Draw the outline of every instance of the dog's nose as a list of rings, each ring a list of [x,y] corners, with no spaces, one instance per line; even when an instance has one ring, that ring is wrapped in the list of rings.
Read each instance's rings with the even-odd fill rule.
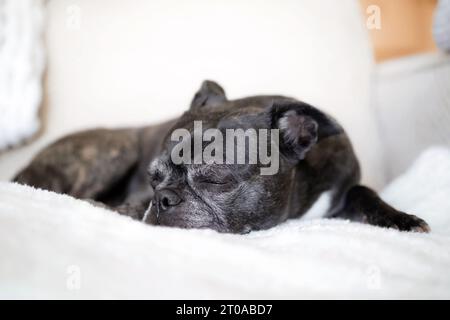
[[[156,196],[156,200],[160,209],[162,210],[166,210],[170,208],[170,207],[177,206],[181,201],[181,199],[175,191],[168,189],[162,189],[157,192]]]

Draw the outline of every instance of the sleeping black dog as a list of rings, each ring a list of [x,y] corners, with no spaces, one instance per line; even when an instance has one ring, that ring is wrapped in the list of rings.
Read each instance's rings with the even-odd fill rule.
[[[187,228],[209,228],[222,232],[243,233],[273,227],[288,219],[324,213],[325,217],[340,218],[407,231],[428,232],[430,227],[420,218],[396,210],[381,200],[373,190],[358,184],[360,177],[359,165],[348,137],[341,126],[329,116],[304,102],[281,96],[257,96],[234,100],[228,100],[222,88],[215,82],[205,81],[194,97],[189,110],[179,118],[159,125],[115,130],[97,129],[72,134],[57,141],[38,154],[28,166],[13,179],[18,182],[91,201],[148,223]],[[218,147],[208,153],[216,162],[197,157],[212,147],[205,140],[195,141],[199,134],[211,133],[208,140]],[[257,149],[250,149],[251,134],[257,132]],[[224,159],[222,150],[230,151],[231,157]],[[228,139],[228,132],[239,132],[234,138]],[[244,145],[235,143],[244,133]],[[220,138],[217,133],[223,133],[226,138]],[[322,209],[317,211],[319,202]]]

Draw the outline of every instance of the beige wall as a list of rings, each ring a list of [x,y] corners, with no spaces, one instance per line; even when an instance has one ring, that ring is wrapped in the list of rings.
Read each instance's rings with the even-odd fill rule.
[[[376,5],[380,7],[381,11],[381,29],[372,29],[370,33],[375,56],[377,61],[382,61],[408,55],[419,53],[435,51],[436,49],[432,36],[432,20],[434,7],[436,6],[436,0],[360,0],[363,11],[367,16],[366,9],[369,5]]]

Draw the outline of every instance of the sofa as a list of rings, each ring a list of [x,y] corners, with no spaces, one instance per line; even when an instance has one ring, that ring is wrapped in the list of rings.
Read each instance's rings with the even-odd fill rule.
[[[45,31],[46,68],[41,111],[40,134],[28,143],[0,152],[0,298],[181,298],[450,298],[450,201],[448,195],[450,191],[449,110],[448,90],[450,61],[446,54],[436,53],[375,65],[366,27],[364,11],[355,0],[312,0],[276,2],[226,1],[161,1],[51,0],[46,4]],[[120,127],[155,123],[177,116],[186,109],[203,79],[212,79],[222,84],[230,98],[273,93],[292,96],[319,107],[337,119],[349,134],[362,167],[362,182],[381,192],[382,197],[400,209],[416,214],[428,221],[433,231],[429,234],[408,233],[338,220],[290,221],[275,228],[246,235],[228,235],[206,230],[186,230],[149,226],[70,197],[7,182],[17,171],[26,165],[39,150],[59,137],[77,130],[96,127]]]

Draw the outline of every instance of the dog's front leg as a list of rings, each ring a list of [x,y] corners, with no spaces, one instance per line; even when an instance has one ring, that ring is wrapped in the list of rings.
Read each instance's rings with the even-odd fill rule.
[[[151,194],[146,193],[144,198],[143,194],[141,198],[131,197],[127,198],[125,202],[119,205],[114,206],[105,204],[101,202],[86,198],[82,199],[97,207],[103,208],[114,211],[122,215],[125,215],[137,220],[142,220],[151,200]]]

